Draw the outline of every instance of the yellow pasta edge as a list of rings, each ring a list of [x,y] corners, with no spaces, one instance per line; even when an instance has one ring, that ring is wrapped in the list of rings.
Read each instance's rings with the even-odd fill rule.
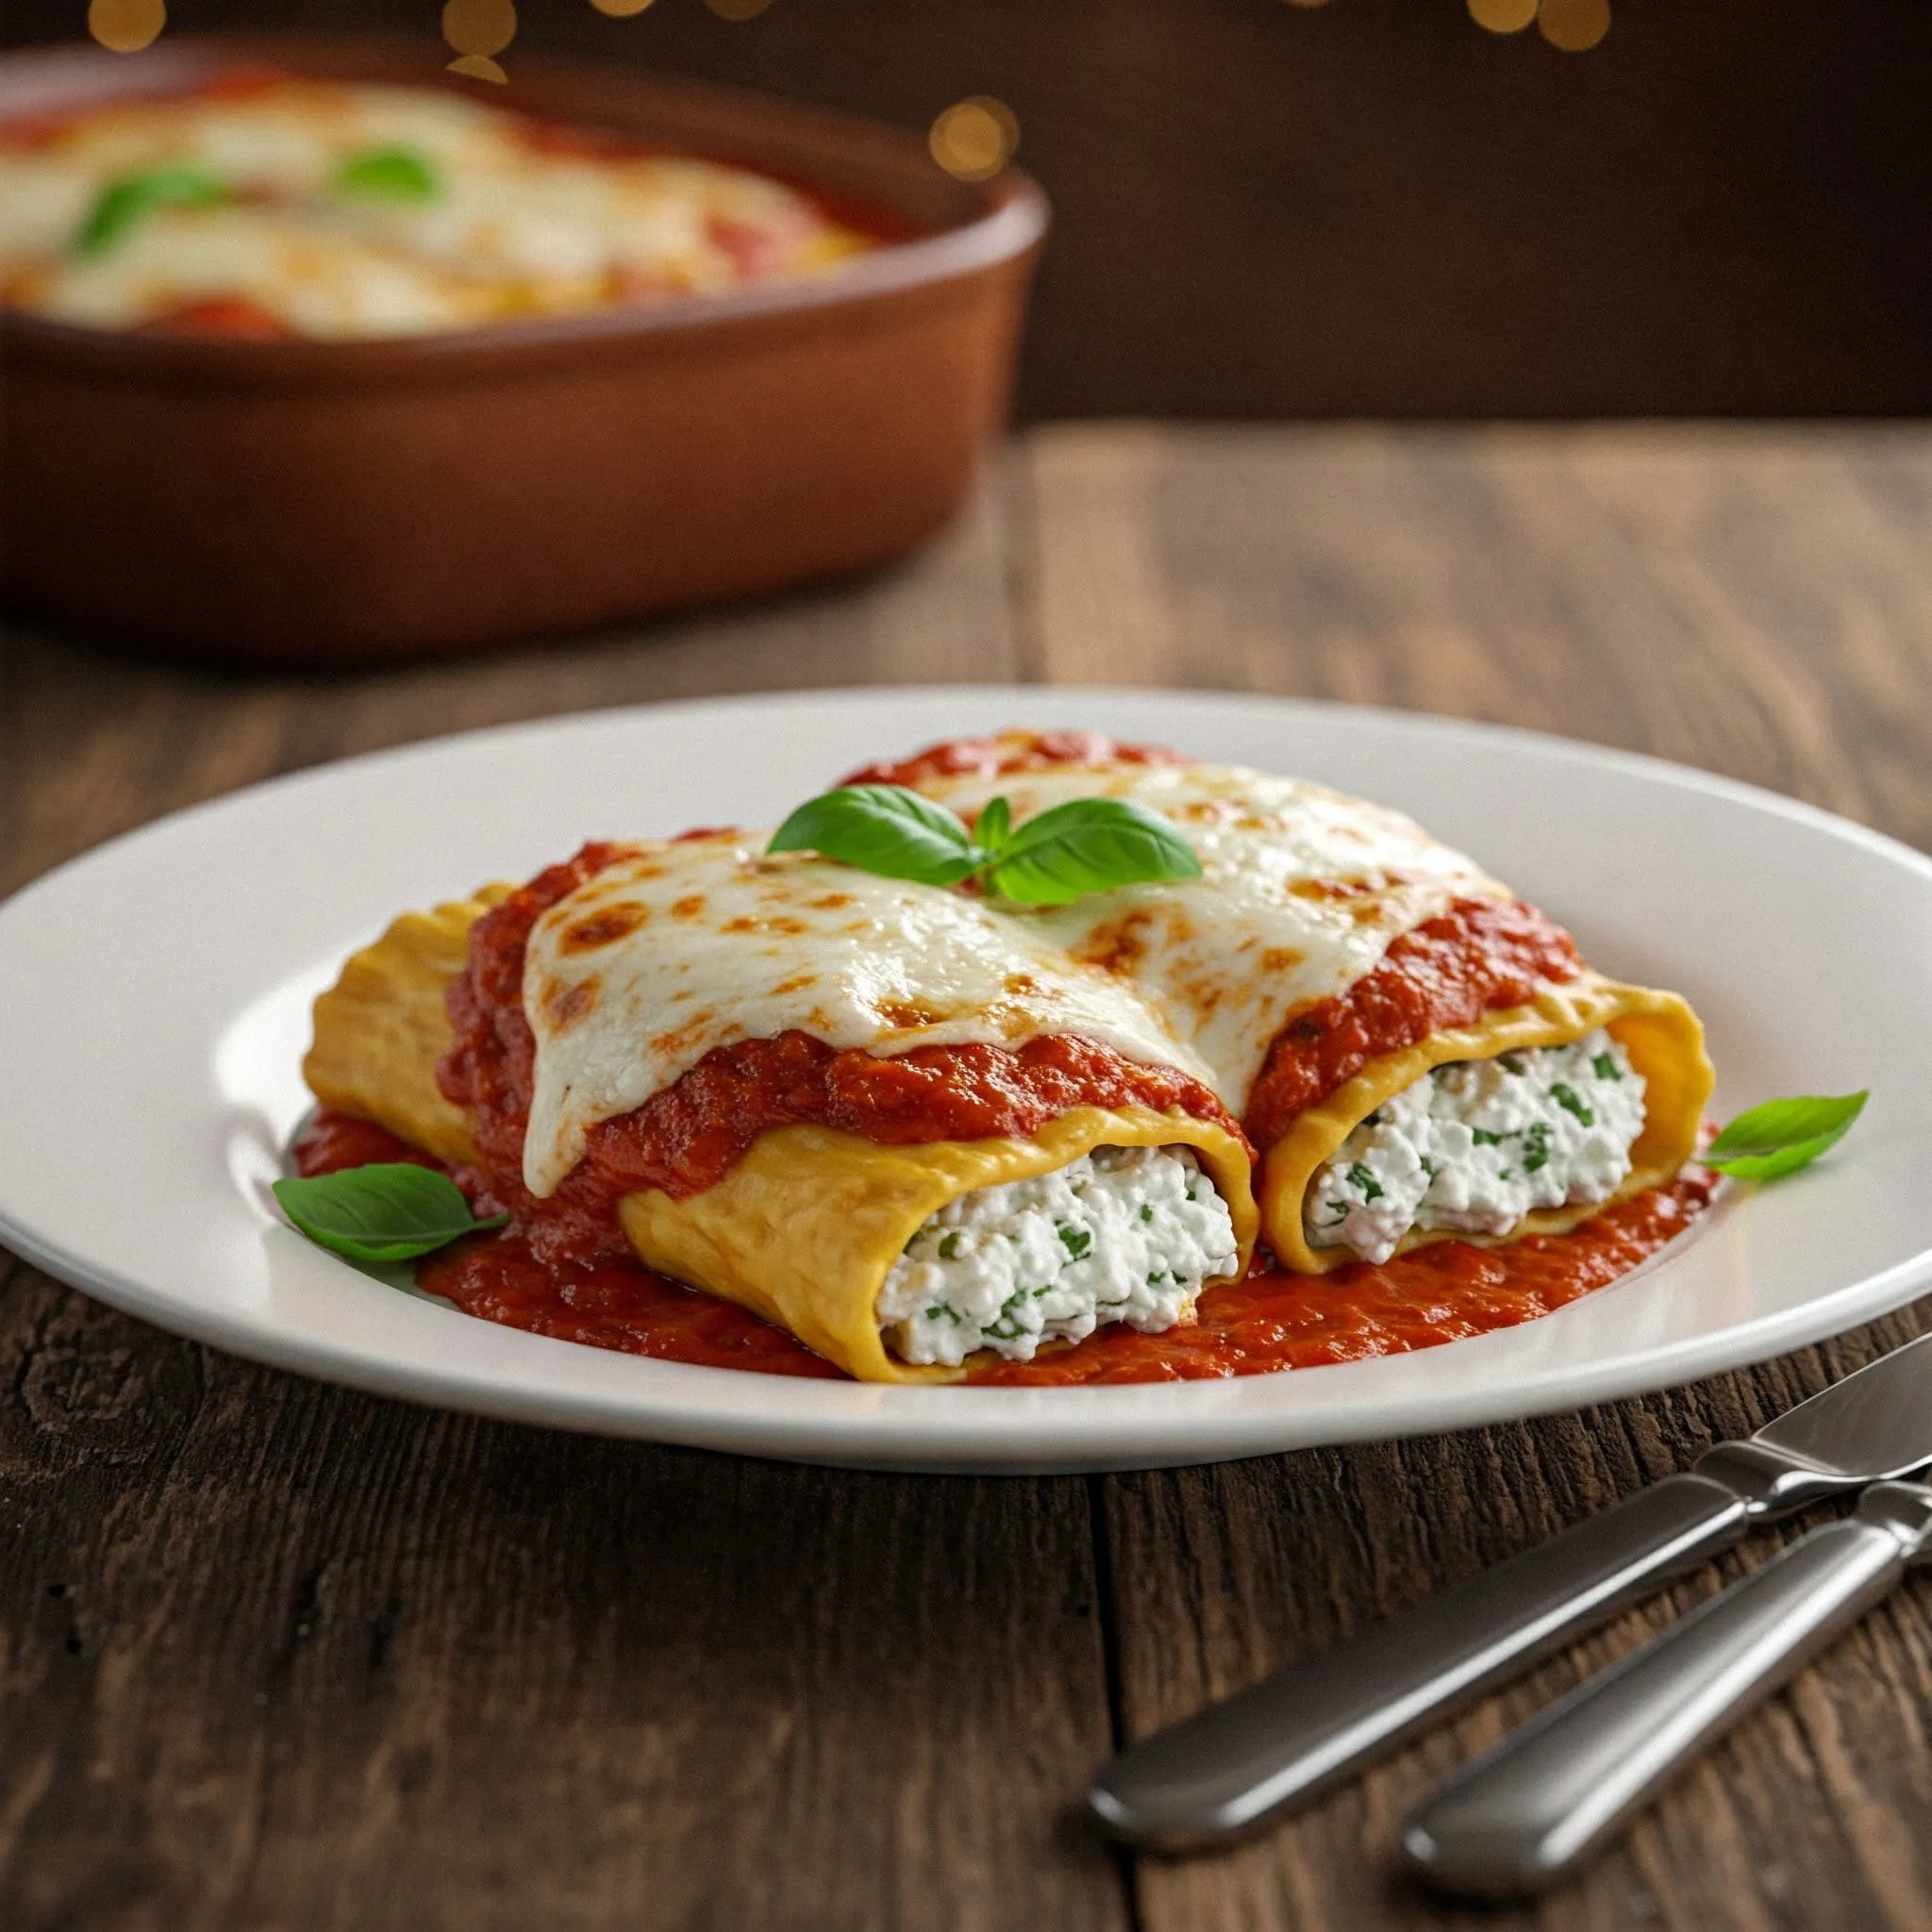
[[[453,1041],[444,994],[467,963],[469,932],[477,919],[517,889],[501,883],[484,887],[470,898],[399,915],[375,941],[348,957],[335,983],[313,1003],[311,1045],[302,1063],[303,1079],[321,1105],[381,1125],[410,1144],[456,1165],[475,1162],[477,1152],[466,1114],[443,1097],[436,1084],[436,1067]]]
[[[716,1185],[679,1201],[655,1189],[625,1196],[619,1217],[634,1250],[647,1266],[748,1308],[778,1324],[862,1382],[935,1383],[963,1380],[967,1370],[907,1365],[889,1355],[879,1332],[875,1304],[891,1266],[927,1217],[964,1193],[1055,1171],[1100,1146],[1185,1145],[1193,1148],[1229,1208],[1244,1274],[1259,1231],[1248,1154],[1227,1129],[1179,1110],[1079,1107],[1048,1122],[1031,1136],[888,1146],[844,1131],[807,1124],[766,1129]]]
[[[1714,1080],[1701,1023],[1688,1003],[1675,993],[1618,982],[1588,972],[1570,985],[1548,988],[1529,1003],[1491,1012],[1470,1026],[1439,1031],[1419,1044],[1376,1058],[1327,1099],[1299,1115],[1291,1129],[1262,1154],[1257,1191],[1264,1237],[1283,1267],[1304,1274],[1328,1273],[1357,1258],[1346,1247],[1313,1247],[1306,1241],[1301,1208],[1315,1172],[1374,1109],[1438,1066],[1459,1060],[1491,1058],[1510,1050],[1569,1044],[1602,1025],[1623,1045],[1646,1083],[1644,1125],[1632,1148],[1632,1174],[1607,1201],[1533,1212],[1505,1236],[1484,1237],[1448,1230],[1409,1231],[1398,1245],[1397,1254],[1451,1238],[1487,1246],[1506,1245],[1527,1235],[1567,1233],[1591,1216],[1672,1178],[1695,1150]]]

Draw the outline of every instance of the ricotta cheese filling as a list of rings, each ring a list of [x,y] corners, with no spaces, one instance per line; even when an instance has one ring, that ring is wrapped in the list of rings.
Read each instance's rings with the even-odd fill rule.
[[[1159,1333],[1185,1320],[1205,1283],[1238,1272],[1238,1246],[1227,1207],[1190,1149],[1174,1147],[1102,1147],[1052,1174],[971,1191],[928,1217],[887,1276],[876,1307],[885,1341],[908,1363],[958,1366],[974,1351],[986,1347],[1011,1360],[1029,1361],[1044,1341],[1082,1341],[1104,1323],[1124,1322],[1143,1332]]]
[[[1411,1227],[1504,1236],[1532,1210],[1607,1200],[1631,1172],[1630,1151],[1644,1124],[1644,1084],[1621,1046],[1600,1028],[1574,1044],[1510,1052],[1487,1060],[1456,1062],[1437,1068],[1370,1115],[1312,1177],[1303,1209],[1309,1245],[1346,1247],[1366,1262],[1386,1262]]]

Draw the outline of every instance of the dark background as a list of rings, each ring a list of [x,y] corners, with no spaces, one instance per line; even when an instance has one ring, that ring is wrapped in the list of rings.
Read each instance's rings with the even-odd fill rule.
[[[582,0],[524,0],[519,38],[502,58],[514,82],[518,52],[552,48],[643,63],[873,112],[920,128],[961,95],[988,92],[1009,102],[1023,125],[1022,160],[1045,182],[1058,208],[1021,384],[1023,415],[1382,416],[1924,413],[1932,398],[1931,140],[1932,8],[1925,0],[1617,0],[1609,37],[1583,55],[1477,28],[1457,0],[1337,0],[1315,10],[1267,0],[779,0],[748,23],[719,20],[695,0],[658,0],[639,17],[612,21]],[[436,0],[173,0],[169,33],[260,26],[421,28],[428,72],[441,56]],[[85,0],[6,0],[5,38],[17,43],[83,32]]]

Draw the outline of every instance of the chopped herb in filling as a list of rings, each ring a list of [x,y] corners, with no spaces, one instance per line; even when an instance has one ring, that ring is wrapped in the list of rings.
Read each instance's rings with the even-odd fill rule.
[[[1187,1148],[1104,1148],[1051,1174],[977,1191],[940,1209],[914,1236],[885,1282],[876,1310],[888,1345],[908,1362],[956,1365],[980,1347],[1014,1359],[1028,1361],[1043,1341],[1082,1339],[1104,1322],[1122,1321],[1147,1332],[1161,1332],[1184,1317],[1206,1282],[1233,1275],[1239,1261],[1228,1208]]]
[[[1346,1247],[1365,1260],[1387,1260],[1411,1227],[1505,1235],[1534,1210],[1607,1200],[1630,1174],[1630,1150],[1643,1125],[1643,1082],[1610,1035],[1600,1030],[1569,1046],[1516,1050],[1487,1060],[1441,1066],[1369,1115],[1314,1176],[1303,1210],[1309,1243]]]

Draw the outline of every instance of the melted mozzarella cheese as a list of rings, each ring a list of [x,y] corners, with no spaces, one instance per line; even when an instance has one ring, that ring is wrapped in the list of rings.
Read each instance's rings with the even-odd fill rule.
[[[524,1176],[533,1194],[548,1196],[581,1158],[590,1126],[640,1107],[718,1046],[797,1028],[837,1048],[861,1048],[887,1058],[921,1046],[979,1042],[1016,1046],[1041,1035],[1081,1035],[1139,1062],[1174,1067],[1208,1083],[1211,1073],[1129,981],[1067,956],[1035,923],[959,892],[883,878],[804,853],[764,854],[765,837],[729,834],[637,847],[541,916],[529,938],[523,1002],[537,1045]]]
[[[1125,888],[1016,916],[1041,941],[1132,982],[1213,1072],[1209,1085],[1239,1116],[1276,1035],[1296,1007],[1341,992],[1374,967],[1392,940],[1461,899],[1508,896],[1473,860],[1438,841],[1407,817],[1311,784],[1235,767],[1124,763],[923,781],[919,790],[970,817],[996,793],[1008,799],[1015,824],[1075,797],[1128,798],[1166,816],[1184,833],[1203,861],[1202,878]]]
[[[872,244],[785,183],[740,168],[685,157],[554,151],[522,116],[439,90],[291,80],[245,94],[109,103],[81,114],[29,149],[0,148],[0,303],[87,326],[133,329],[208,298],[242,298],[301,335],[322,338],[392,336],[472,327],[508,317],[575,312],[616,300],[724,290],[762,275],[817,274]],[[75,240],[104,190],[151,168],[186,163],[207,169],[229,192],[219,205],[156,209],[105,246],[83,250]],[[345,161],[393,147],[423,159],[437,181],[436,192],[421,198],[341,192],[338,175]]]

